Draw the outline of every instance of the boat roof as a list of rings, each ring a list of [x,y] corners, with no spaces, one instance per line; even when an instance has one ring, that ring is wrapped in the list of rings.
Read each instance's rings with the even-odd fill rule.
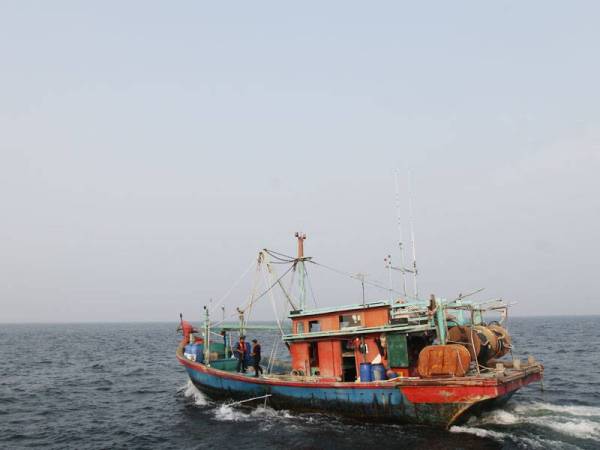
[[[255,331],[264,330],[279,330],[279,327],[275,325],[254,325],[250,324],[244,326],[244,330],[248,331],[249,330],[257,330]],[[241,325],[237,324],[222,324],[224,325],[214,327],[213,330],[224,331],[239,331]],[[288,328],[285,325],[284,328]]]
[[[390,306],[390,302],[386,300],[372,302],[348,305],[341,306],[310,309],[291,311],[288,316],[290,318],[295,318],[300,317],[320,315],[337,312],[343,312],[348,311],[361,310],[378,307]]]

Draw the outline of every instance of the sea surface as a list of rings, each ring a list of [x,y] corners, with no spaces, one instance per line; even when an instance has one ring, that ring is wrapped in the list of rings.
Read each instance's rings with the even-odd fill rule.
[[[0,325],[0,447],[10,449],[37,447],[63,449],[143,448],[214,449],[382,449],[399,448],[422,449],[600,449],[600,316],[590,317],[567,317],[511,318],[509,325],[515,344],[515,353],[523,358],[532,353],[546,365],[543,392],[539,383],[520,390],[504,408],[470,419],[466,424],[443,431],[426,427],[391,424],[371,424],[324,414],[300,414],[290,411],[276,411],[268,407],[248,408],[211,401],[189,384],[184,370],[175,359],[174,353],[179,337],[175,331],[176,323]],[[263,339],[263,354],[269,355],[268,337],[264,332],[256,336]]]

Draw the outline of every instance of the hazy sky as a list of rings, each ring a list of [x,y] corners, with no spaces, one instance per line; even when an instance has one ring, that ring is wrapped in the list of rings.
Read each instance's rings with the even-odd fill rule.
[[[600,314],[600,35],[598,2],[300,2],[47,2],[0,1],[0,322],[43,321],[177,320],[180,310],[189,318],[200,317],[202,305],[223,295],[263,247],[295,253],[294,231],[307,232],[306,252],[325,264],[387,282],[383,257],[391,251],[398,262],[393,170],[414,171],[415,219],[421,293],[448,297],[485,286],[481,299],[499,297],[518,302],[513,314]],[[310,267],[319,306],[352,303],[361,299],[360,284]],[[230,309],[250,294],[250,276],[226,303]],[[406,220],[407,182],[402,179],[402,215]],[[387,292],[367,288],[367,299],[386,298]],[[271,318],[267,298],[255,317]]]

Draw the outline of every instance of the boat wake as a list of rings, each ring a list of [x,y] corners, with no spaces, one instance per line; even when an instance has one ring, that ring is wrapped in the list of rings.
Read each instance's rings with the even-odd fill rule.
[[[227,404],[222,404],[214,410],[214,416],[217,420],[241,422],[252,421],[259,419],[267,426],[271,426],[274,422],[293,419],[298,416],[294,416],[285,410],[276,410],[267,406],[259,406],[255,408],[241,408]]]
[[[288,410],[276,410],[267,406],[260,406],[253,408],[245,408],[227,403],[213,404],[190,380],[185,384],[177,390],[185,397],[192,400],[194,405],[202,407],[211,405],[215,407],[209,410],[215,419],[220,421],[241,422],[253,421],[259,419],[264,419],[260,421],[264,424],[265,429],[270,427],[279,420],[287,420],[295,418]]]
[[[449,431],[457,433],[467,433],[504,442],[511,441],[528,447],[541,448],[579,448],[565,442],[565,438],[585,446],[591,445],[595,446],[600,445],[600,408],[595,407],[572,405],[559,405],[541,402],[528,403],[509,405],[506,408],[485,413],[478,417],[472,417],[464,426],[453,426]]]

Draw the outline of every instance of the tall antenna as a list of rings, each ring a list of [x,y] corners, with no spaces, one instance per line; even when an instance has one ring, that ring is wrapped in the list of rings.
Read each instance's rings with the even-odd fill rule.
[[[304,264],[305,259],[304,256],[304,241],[306,238],[306,234],[298,232],[296,232],[295,237],[297,238],[298,250],[298,255],[296,261],[297,266],[299,273],[299,279],[300,297],[299,301],[300,305],[300,310],[304,310],[305,306],[306,296],[306,288],[305,284],[306,272]]]
[[[414,294],[415,298],[418,298],[418,292],[417,275],[418,273],[416,259],[415,232],[414,231],[413,207],[412,194],[412,171],[409,171],[409,214],[410,230],[412,245],[412,256],[413,260],[412,264],[413,282],[413,286]]]
[[[406,278],[404,268],[405,267],[404,260],[403,237],[401,221],[400,216],[400,204],[399,181],[399,172],[397,169],[394,173],[395,177],[396,208],[397,218],[397,223],[399,235],[399,243],[398,243],[400,255],[400,271],[402,279],[403,293],[405,297],[407,292],[406,285]]]
[[[362,289],[362,304],[364,308],[366,306],[365,299],[365,279],[367,275],[363,273],[357,273],[355,276],[355,278],[361,281]]]

